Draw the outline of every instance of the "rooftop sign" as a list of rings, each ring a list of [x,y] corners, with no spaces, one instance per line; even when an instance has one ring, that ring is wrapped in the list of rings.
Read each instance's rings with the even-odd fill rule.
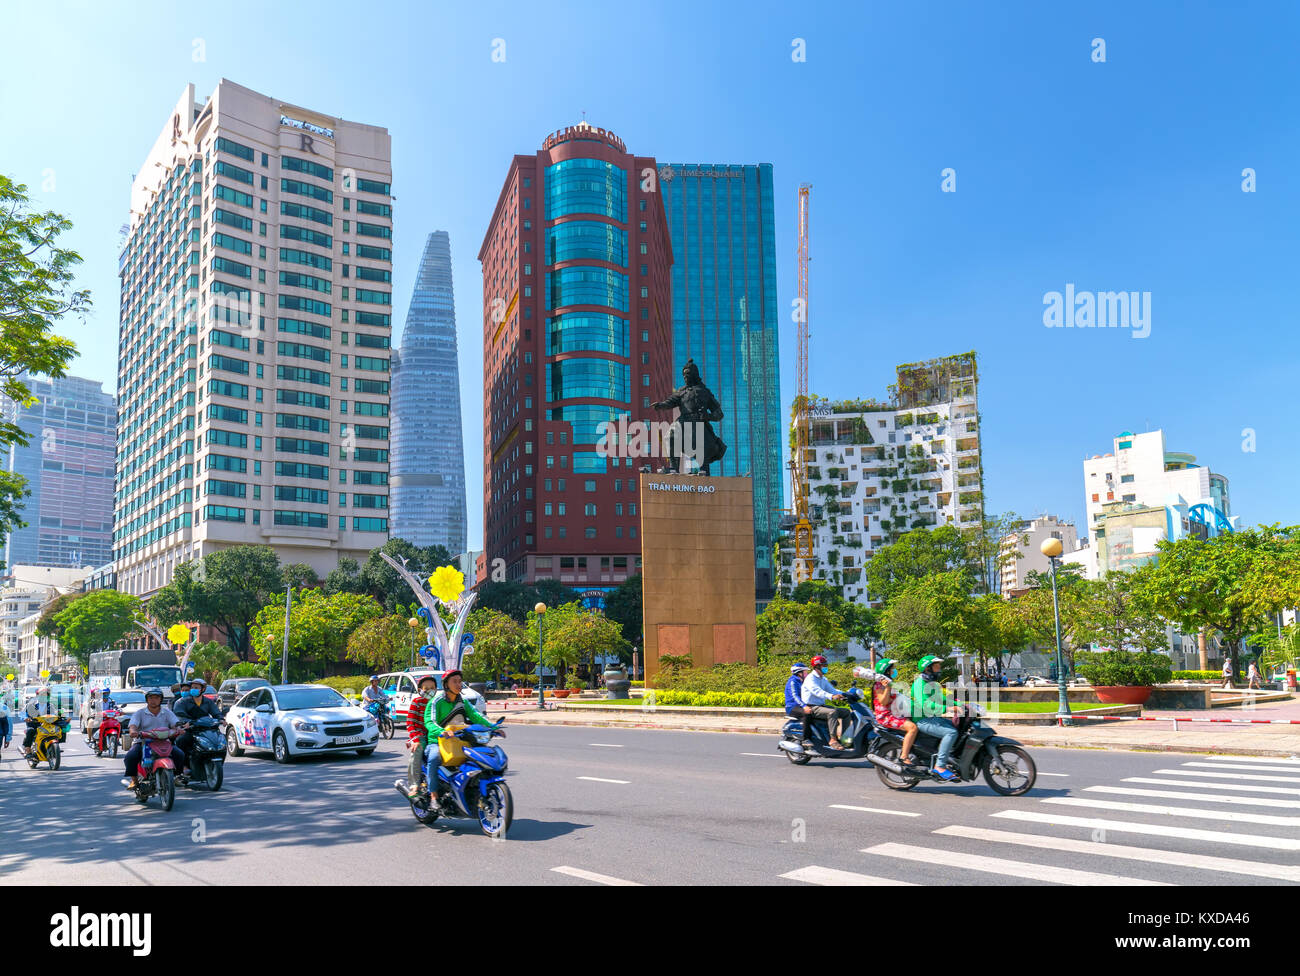
[[[613,133],[602,128],[598,128],[584,122],[555,131],[544,140],[542,147],[544,152],[564,142],[577,139],[590,139],[594,138],[605,142],[621,152],[626,152],[626,147],[623,141]]]

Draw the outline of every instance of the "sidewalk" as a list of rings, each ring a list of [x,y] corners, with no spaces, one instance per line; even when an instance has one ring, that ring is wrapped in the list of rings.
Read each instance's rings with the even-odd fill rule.
[[[1300,756],[1300,726],[1180,724],[1178,732],[1153,722],[1092,722],[1069,728],[1046,726],[1004,726],[1004,733],[1028,746],[1138,751],[1210,753],[1282,757]],[[504,709],[499,702],[488,702],[491,715],[503,715],[511,725],[547,725],[674,730],[679,731],[744,733],[777,736],[785,720],[783,713],[758,709],[734,709],[745,714],[720,714],[718,709],[699,709],[690,714],[664,708],[656,710],[633,708],[624,710],[566,709],[563,704],[544,712],[512,702]],[[1300,703],[1294,702],[1268,709],[1262,706],[1240,716],[1289,718]],[[1200,714],[1179,712],[1176,716],[1182,721]],[[1214,717],[1224,717],[1224,710],[1217,710]],[[1234,730],[1229,737],[1222,734],[1226,729]],[[1158,713],[1162,719],[1173,713]]]

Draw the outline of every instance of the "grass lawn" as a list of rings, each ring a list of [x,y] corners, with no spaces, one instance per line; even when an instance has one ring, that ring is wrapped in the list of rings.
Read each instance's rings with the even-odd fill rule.
[[[1058,702],[996,702],[984,707],[992,714],[1004,714],[1057,713]],[[635,698],[630,700],[584,700],[582,704],[595,704],[627,708],[642,708],[649,704]],[[1097,709],[1109,707],[1100,703],[1082,703],[1070,702],[1071,712]],[[700,707],[655,704],[656,709],[671,709],[681,707]]]

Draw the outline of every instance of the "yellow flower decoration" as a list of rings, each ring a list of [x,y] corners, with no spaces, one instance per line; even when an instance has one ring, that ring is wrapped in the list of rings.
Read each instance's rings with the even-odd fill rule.
[[[436,569],[429,580],[430,592],[438,599],[444,603],[450,603],[460,598],[464,590],[464,574],[453,566],[444,566]]]
[[[175,644],[185,644],[190,638],[190,632],[189,628],[182,624],[175,624],[167,632],[167,636],[170,641]]]

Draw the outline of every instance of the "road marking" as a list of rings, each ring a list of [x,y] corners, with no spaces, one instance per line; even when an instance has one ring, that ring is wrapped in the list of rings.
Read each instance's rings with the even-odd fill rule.
[[[785,758],[781,753],[764,753],[760,754],[756,753],[740,753],[739,755],[744,756],[764,758]]]
[[[1070,774],[1057,773],[1053,772],[1048,772],[1038,771],[1037,774],[1038,776],[1061,777],[1069,777]]]
[[[888,809],[874,808],[841,804],[831,804],[830,808],[891,815],[913,817],[918,817],[923,815],[919,813]]]
[[[782,878],[825,886],[916,886],[911,882],[872,876],[813,865],[780,875]]]
[[[1152,784],[1177,787],[1194,787],[1204,789],[1233,790],[1243,792],[1263,793],[1300,796],[1300,789],[1281,787],[1274,787],[1233,783],[1220,783],[1196,781],[1174,780],[1137,777],[1129,777],[1121,781],[1126,782]],[[1190,776],[1199,775],[1194,773],[1185,773]]]
[[[1263,761],[1272,763],[1287,764],[1294,766],[1300,766],[1300,758],[1255,757],[1247,756],[1215,755],[1205,757],[1206,759],[1229,763],[1236,762],[1250,763]]]
[[[972,854],[967,854],[894,843],[885,843],[864,849],[864,853],[924,862],[954,868],[960,868],[1001,875],[1062,884],[1095,886],[1102,885],[1167,886],[1168,883],[1031,863]]]
[[[631,782],[629,781],[587,776],[578,776],[577,779],[582,780],[614,784],[627,785]]]
[[[589,743],[589,746],[594,747],[617,748],[622,748],[625,746],[621,744],[597,743]]]
[[[1191,773],[1181,769],[1156,769],[1154,773],[1164,775],[1173,775],[1184,776],[1193,775],[1201,777],[1207,777],[1240,780],[1251,780],[1273,782],[1281,782],[1300,783],[1300,777],[1253,775],[1231,772],[1213,772],[1206,770]]]
[[[1118,832],[1143,834],[1171,838],[1179,838],[1290,851],[1300,851],[1300,840],[1283,837],[1242,834],[1196,828],[1188,828],[1169,825],[1118,821],[1092,817],[1080,817],[1016,810],[1008,810],[991,814],[992,817],[1060,826],[1074,826]]]
[[[1300,867],[1172,851],[1062,838],[1049,835],[1029,834],[957,825],[937,829],[934,833],[978,840],[1054,850],[1067,851],[1166,865],[1186,867],[1296,882],[1300,882]]]
[[[550,870],[554,872],[608,886],[644,886],[640,883],[613,877],[568,866],[558,866]]]
[[[1086,787],[1085,792],[1095,792],[1124,795],[1172,799],[1182,799],[1206,802],[1249,805],[1296,809],[1300,807],[1300,800],[1290,800],[1256,797],[1206,795],[1202,793],[1194,793],[1164,790],[1156,790],[1103,786]]]
[[[1300,826],[1300,817],[1246,813],[1232,811],[1088,799],[1080,797],[1052,797],[1040,801],[1049,804],[1091,807],[1110,810],[1172,816],[1176,816],[1276,826]]]
[[[1243,765],[1227,765],[1204,762],[1189,762],[1181,765],[1188,767],[1215,768],[1233,772],[1285,772],[1289,773],[1300,772],[1293,767],[1276,765],[1261,765],[1257,764]]]

